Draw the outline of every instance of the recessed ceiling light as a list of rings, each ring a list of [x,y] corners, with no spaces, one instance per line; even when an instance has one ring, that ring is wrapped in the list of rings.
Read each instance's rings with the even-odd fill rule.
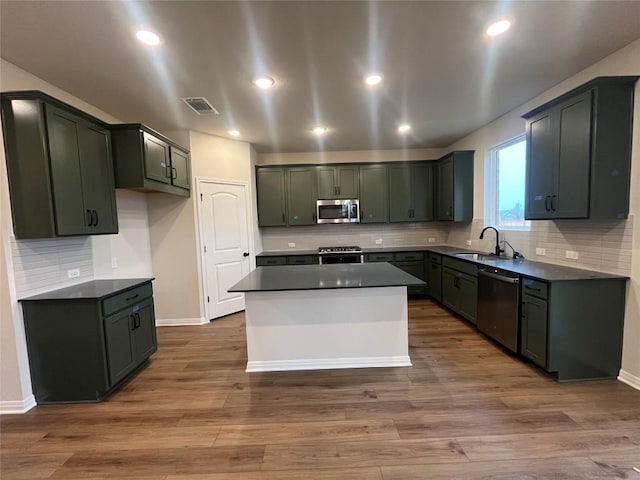
[[[228,134],[234,137],[238,137],[240,135],[240,131],[233,129],[229,130],[228,129]]]
[[[327,127],[321,126],[317,126],[312,129],[312,133],[319,136],[323,135],[328,132],[329,129]]]
[[[490,25],[486,30],[486,34],[490,36],[496,36],[502,34],[508,30],[511,26],[511,22],[507,20],[500,20]]]
[[[375,73],[371,74],[370,74],[365,77],[365,83],[370,86],[374,86],[379,84],[381,83],[383,78],[381,74]]]
[[[412,128],[411,125],[407,124],[402,124],[398,126],[398,131],[400,134],[404,134],[409,132],[411,129]]]
[[[136,36],[138,40],[147,45],[154,46],[158,45],[160,42],[160,37],[155,33],[151,31],[145,30],[140,30],[136,32]]]
[[[258,76],[253,79],[253,83],[258,87],[262,89],[267,89],[271,88],[274,84],[275,83],[274,79],[268,76]]]

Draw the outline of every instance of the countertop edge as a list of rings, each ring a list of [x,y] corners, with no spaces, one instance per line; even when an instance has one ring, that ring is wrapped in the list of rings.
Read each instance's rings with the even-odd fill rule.
[[[141,285],[155,280],[155,277],[143,277],[141,278],[116,278],[96,279],[68,286],[51,290],[27,297],[17,299],[18,302],[41,301],[56,301],[79,300],[102,300],[126,290],[137,287]],[[97,281],[131,281],[134,282],[124,287],[104,294],[84,297],[70,297],[46,298],[53,293],[75,288],[90,284]]]

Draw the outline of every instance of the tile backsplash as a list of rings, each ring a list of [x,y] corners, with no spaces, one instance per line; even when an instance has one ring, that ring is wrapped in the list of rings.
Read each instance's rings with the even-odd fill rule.
[[[532,221],[529,231],[500,231],[500,238],[510,243],[529,260],[544,262],[629,276],[631,271],[633,216],[625,220],[576,220]],[[485,222],[481,217],[468,224],[436,223],[417,224],[325,225],[282,228],[274,227],[261,229],[264,251],[314,250],[321,246],[340,246],[355,245],[366,248],[379,247],[425,246],[443,244],[489,252],[493,251],[495,244],[494,232],[488,232],[483,240],[478,239]],[[578,260],[566,259],[566,251],[578,252]],[[536,248],[545,249],[545,255],[536,255]],[[511,255],[511,250],[506,246],[507,254]],[[380,238],[383,244],[375,244]],[[289,247],[289,243],[294,243],[296,247]]]
[[[34,240],[11,240],[12,257],[15,280],[17,299],[87,281],[93,279],[93,267],[91,241],[89,237],[77,237]],[[67,270],[79,270],[79,276],[70,279]]]

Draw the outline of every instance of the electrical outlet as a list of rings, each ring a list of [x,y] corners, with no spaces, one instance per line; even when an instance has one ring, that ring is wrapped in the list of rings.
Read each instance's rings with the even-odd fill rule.
[[[565,253],[565,255],[567,259],[578,260],[579,256],[579,254],[577,251],[573,251],[567,250]]]
[[[377,238],[379,239],[375,239],[375,244],[378,245],[382,245],[383,243],[383,239],[381,238]]]
[[[296,247],[296,243],[294,242],[289,242],[288,245],[290,248],[294,248]]]
[[[433,237],[429,237],[428,239],[428,243],[435,243],[436,239]]]
[[[536,252],[535,250],[536,255],[541,256],[545,256],[546,254],[546,249],[544,248],[536,248]]]
[[[471,246],[472,244],[472,240],[466,240],[466,244],[467,246]]]
[[[69,269],[68,271],[67,269],[68,278],[72,278],[79,277],[80,275],[80,270],[78,269]]]
[[[117,257],[112,257],[111,262],[112,269],[113,268],[118,268],[118,262]]]

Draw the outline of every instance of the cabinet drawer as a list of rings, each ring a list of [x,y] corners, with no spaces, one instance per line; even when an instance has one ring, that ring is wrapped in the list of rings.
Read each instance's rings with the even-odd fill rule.
[[[110,315],[123,309],[140,302],[143,300],[152,296],[152,286],[150,282],[128,290],[127,290],[105,299],[102,302],[103,315],[106,316]]]
[[[395,254],[395,260],[398,261],[415,261],[424,260],[424,252],[401,252]]]
[[[256,266],[266,266],[283,265],[287,265],[287,256],[268,256],[264,257],[256,257]]]
[[[477,264],[451,258],[447,257],[443,257],[443,265],[450,268],[473,276],[477,276],[478,269]]]
[[[287,257],[287,264],[292,265],[307,265],[318,264],[319,260],[317,256],[311,255],[296,255]]]
[[[431,263],[431,264],[440,265],[442,264],[442,256],[438,254],[429,253],[429,259]]]
[[[548,285],[547,283],[524,277],[523,276],[522,283],[522,293],[543,299],[548,299]]]
[[[372,254],[367,254],[365,257],[365,261],[368,262],[391,262],[395,259],[393,253],[370,253]]]

